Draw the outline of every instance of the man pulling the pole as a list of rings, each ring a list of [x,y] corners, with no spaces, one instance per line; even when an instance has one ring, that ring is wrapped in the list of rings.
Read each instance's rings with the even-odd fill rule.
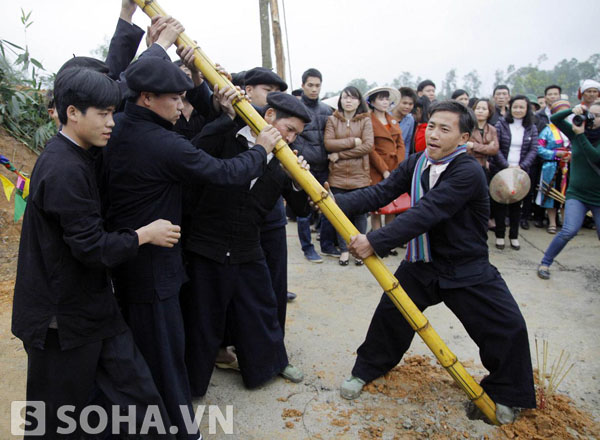
[[[482,363],[490,373],[480,384],[497,404],[496,415],[500,423],[514,422],[516,408],[535,408],[535,396],[527,330],[524,319],[506,284],[495,267],[490,264],[487,245],[487,220],[489,216],[488,189],[484,173],[475,159],[463,152],[476,122],[471,112],[459,103],[447,101],[434,105],[426,131],[427,151],[409,157],[390,176],[379,184],[350,194],[338,195],[335,200],[345,213],[349,215],[372,211],[389,203],[402,193],[411,193],[411,209],[381,229],[352,237],[348,248],[355,257],[364,259],[375,253],[382,257],[403,243],[409,243],[407,254],[395,274],[404,290],[421,311],[443,301],[456,315],[479,348]],[[357,350],[358,356],[351,375],[341,386],[342,398],[356,399],[365,384],[383,375],[399,363],[413,339],[414,331],[385,293],[374,313],[365,341]]]
[[[257,179],[240,179],[237,186],[227,187],[216,184],[197,186],[191,199],[191,217],[184,228],[186,256],[190,287],[182,299],[184,314],[186,341],[186,364],[193,396],[204,396],[208,388],[219,347],[228,332],[236,351],[243,382],[249,388],[257,388],[278,374],[295,383],[302,381],[303,375],[299,369],[289,364],[278,312],[278,303],[261,243],[261,226],[282,195],[297,215],[309,215],[310,208],[306,194],[295,187],[282,168],[277,158],[270,154],[265,172]],[[225,108],[225,114],[207,126],[193,141],[194,145],[214,157],[224,159],[235,157],[266,143],[270,150],[280,138],[291,144],[310,120],[310,116],[303,105],[291,95],[280,92],[272,92],[267,95],[263,118],[278,131],[277,139],[270,139],[262,133],[257,136],[235,116],[234,107]],[[301,155],[298,159],[303,164]]]

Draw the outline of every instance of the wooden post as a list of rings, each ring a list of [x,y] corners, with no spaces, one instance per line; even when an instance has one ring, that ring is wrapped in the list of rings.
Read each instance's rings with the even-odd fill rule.
[[[278,4],[278,0],[270,0],[271,14],[271,19],[274,43],[275,45],[276,67],[277,74],[286,82],[285,67],[285,59],[283,47]]]
[[[262,62],[262,67],[272,69],[271,47],[270,42],[269,10],[269,0],[259,0],[260,27],[261,29],[261,40]]]

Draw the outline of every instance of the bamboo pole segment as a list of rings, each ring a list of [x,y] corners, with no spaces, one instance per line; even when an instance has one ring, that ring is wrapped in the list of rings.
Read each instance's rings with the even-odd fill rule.
[[[400,285],[398,281],[376,255],[372,255],[363,261],[407,321],[423,340],[439,361],[469,398],[493,424],[498,424],[495,413],[495,404],[482,388],[468,373],[453,353],[449,349]],[[274,152],[281,163],[308,195],[346,241],[359,232],[309,171],[302,168],[297,162],[297,158],[287,144],[282,139],[276,146]],[[209,83],[218,85],[220,89],[227,86],[234,88],[229,80],[217,72],[214,64],[194,42],[183,32],[177,40],[176,44],[195,48],[195,64]],[[248,101],[239,93],[233,104],[237,114],[242,118],[255,133],[259,133],[267,124],[264,120]],[[156,15],[167,15],[155,0],[134,0],[150,18]]]

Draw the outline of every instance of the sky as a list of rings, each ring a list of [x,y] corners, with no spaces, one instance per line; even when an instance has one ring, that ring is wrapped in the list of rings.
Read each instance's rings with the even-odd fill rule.
[[[566,1],[548,0],[421,0],[417,1],[397,0],[280,0],[280,16],[285,6],[291,63],[291,82],[294,88],[300,87],[302,71],[313,66],[323,73],[323,93],[338,91],[354,78],[362,78],[380,85],[389,83],[403,71],[409,71],[415,76],[432,79],[440,89],[447,71],[456,67],[460,88],[462,76],[476,68],[483,82],[482,95],[491,94],[496,69],[506,69],[511,63],[518,67],[536,63],[542,53],[548,57],[539,68],[551,68],[562,59],[574,57],[581,61],[600,51],[597,21],[600,5],[599,0],[578,0],[575,11]],[[0,39],[28,45],[32,56],[40,61],[48,71],[54,72],[72,55],[88,55],[114,33],[122,0],[25,0],[5,1],[0,3]],[[182,22],[188,36],[197,41],[210,59],[221,64],[232,73],[261,65],[258,0],[221,0],[212,2],[193,0],[159,0],[162,9]],[[25,34],[20,20],[21,10],[32,11],[33,24]],[[134,23],[145,29],[150,20],[139,9],[134,16]]]

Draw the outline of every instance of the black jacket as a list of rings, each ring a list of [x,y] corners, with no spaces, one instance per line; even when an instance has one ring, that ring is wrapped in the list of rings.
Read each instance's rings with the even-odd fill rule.
[[[395,218],[391,224],[367,234],[368,239],[377,254],[381,256],[387,255],[391,249],[398,247],[423,233],[428,232],[433,262],[420,264],[430,264],[439,275],[440,288],[454,288],[477,284],[492,277],[493,273],[488,257],[487,236],[487,223],[489,216],[489,205],[488,188],[484,171],[475,158],[464,153],[453,160],[442,174],[433,189],[429,189],[429,168],[423,173],[421,181],[425,194],[416,205]],[[380,207],[386,205],[403,193],[410,193],[413,171],[420,153],[411,155],[394,170],[389,177],[376,185],[336,196],[336,201],[343,211],[352,214],[375,211]]]
[[[191,214],[185,234],[185,249],[223,264],[228,256],[233,264],[257,260],[264,257],[260,242],[260,229],[267,215],[272,211],[282,194],[298,216],[306,216],[311,214],[307,196],[304,191],[294,191],[292,181],[283,170],[277,158],[273,157],[269,162],[263,175],[250,187],[252,179],[240,179],[237,186],[207,185],[196,189]],[[226,159],[235,157],[248,151],[248,141],[242,136],[237,136],[237,132],[243,125],[224,116],[205,127],[202,133],[194,139],[194,145],[215,157]]]
[[[509,123],[505,119],[501,119],[496,125],[497,134],[499,143],[499,149],[498,153],[490,158],[490,170],[493,175],[509,166],[507,159],[509,155],[512,136]],[[524,128],[523,140],[520,155],[519,165],[524,171],[529,172],[537,157],[538,136],[538,132],[534,123]]]
[[[116,116],[116,125],[105,152],[103,184],[105,194],[106,224],[108,230],[117,230],[124,227],[137,228],[158,219],[165,219],[181,226],[182,216],[182,186],[212,183],[223,185],[233,185],[262,175],[266,162],[266,151],[259,146],[227,161],[216,159],[196,148],[186,139],[173,131],[173,125],[149,110],[128,101],[125,107],[125,112]],[[142,247],[137,258],[117,267],[112,273],[117,294],[129,302],[150,302],[176,295],[185,279],[180,244],[172,248],[165,248],[149,245]]]
[[[106,61],[105,61],[109,68],[109,76],[114,80],[118,80],[122,72],[124,72],[134,58],[141,40],[145,32],[141,28],[122,19],[119,19],[114,33],[109,45]]]
[[[293,149],[297,149],[300,155],[304,157],[310,165],[311,171],[316,174],[328,174],[328,163],[327,152],[324,146],[324,132],[328,116],[333,113],[330,107],[318,100],[312,100],[308,98],[303,94],[301,98],[311,117],[311,122],[305,125],[304,129],[297,138],[293,144]]]
[[[29,198],[23,221],[14,297],[12,330],[25,344],[42,349],[45,342],[46,333],[52,317],[56,316],[61,349],[65,350],[116,335],[126,329],[110,285],[106,267],[115,266],[138,253],[138,237],[134,230],[124,228],[108,234],[104,229],[94,165],[97,149],[84,150],[59,133],[49,141],[36,163],[32,175]]]

